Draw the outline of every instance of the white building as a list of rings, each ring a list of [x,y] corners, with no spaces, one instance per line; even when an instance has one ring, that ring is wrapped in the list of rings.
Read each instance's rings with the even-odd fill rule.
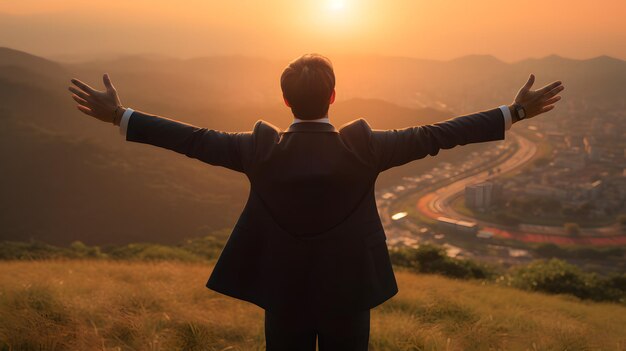
[[[494,201],[494,183],[486,181],[484,182],[465,186],[465,203],[468,208],[479,209],[484,209],[490,207]]]

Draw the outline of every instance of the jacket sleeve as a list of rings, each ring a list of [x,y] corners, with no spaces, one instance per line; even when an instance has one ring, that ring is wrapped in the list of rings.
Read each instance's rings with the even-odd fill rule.
[[[252,153],[252,132],[227,132],[199,127],[167,118],[138,111],[134,111],[129,120],[125,140],[148,144],[168,149],[202,161],[209,164],[223,167],[240,172],[244,172],[249,157]]]
[[[370,147],[374,155],[379,172],[405,164],[411,161],[423,158],[428,155],[435,156],[442,149],[449,149],[456,146],[504,139],[505,126],[502,112],[500,108],[493,109],[453,118],[432,124],[412,127],[402,129],[382,130],[372,129],[370,137]]]

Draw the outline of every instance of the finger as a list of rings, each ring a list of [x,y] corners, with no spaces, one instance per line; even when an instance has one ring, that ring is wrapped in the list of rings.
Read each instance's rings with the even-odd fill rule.
[[[70,86],[68,89],[75,94],[85,100],[90,100],[91,97],[82,91],[73,87]]]
[[[88,102],[85,100],[81,98],[74,94],[72,94],[72,98],[77,102],[82,105],[88,106]]]
[[[70,81],[87,93],[91,95],[95,93],[97,91],[88,85],[77,79],[73,79]]]
[[[92,110],[86,107],[81,105],[77,105],[77,108],[82,112],[88,115],[95,117],[95,116]]]
[[[103,76],[103,81],[105,86],[108,92],[109,91],[114,91],[115,89],[111,81],[109,75],[108,77],[108,73],[105,73]]]
[[[537,91],[541,94],[543,94],[556,88],[560,86],[562,83],[561,81],[557,81],[547,85]]]
[[[545,107],[541,108],[539,112],[542,113],[547,112],[551,110],[556,106],[554,105],[550,105],[546,106],[543,106]]]
[[[522,88],[521,90],[524,91],[529,91],[533,84],[534,84],[535,78],[534,74],[530,74],[528,81],[525,84]]]
[[[561,96],[556,96],[549,99],[542,103],[545,105],[551,105],[557,102],[561,99]]]
[[[553,97],[560,93],[560,92],[564,90],[564,86],[561,85],[549,91],[542,95],[542,99],[548,99]]]

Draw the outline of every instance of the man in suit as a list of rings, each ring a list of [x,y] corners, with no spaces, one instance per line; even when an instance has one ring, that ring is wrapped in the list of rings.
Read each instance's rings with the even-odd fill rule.
[[[100,120],[118,125],[126,140],[159,146],[214,165],[245,173],[251,184],[248,200],[205,286],[220,293],[253,303],[265,310],[265,330],[267,350],[315,350],[317,340],[320,350],[368,350],[370,309],[391,298],[398,290],[387,249],[386,238],[376,207],[374,187],[377,176],[381,172],[459,145],[504,139],[506,130],[521,119],[534,117],[553,108],[563,87],[560,81],[531,92],[534,76],[520,89],[512,104],[454,118],[435,124],[388,130],[372,129],[365,119],[360,118],[336,128],[329,122],[328,111],[335,98],[335,77],[331,63],[326,57],[316,54],[307,54],[291,62],[285,69],[280,80],[284,101],[294,115],[294,122],[284,131],[264,120],[258,120],[250,132],[226,132],[198,127],[163,117],[123,107],[108,75],[102,76],[106,91],[99,91],[76,79],[71,80],[77,87],[70,87],[79,110]]]

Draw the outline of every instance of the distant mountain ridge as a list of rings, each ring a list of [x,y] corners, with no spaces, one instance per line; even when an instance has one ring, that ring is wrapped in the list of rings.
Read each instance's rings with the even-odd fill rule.
[[[617,88],[626,84],[626,61],[607,56],[581,60],[552,55],[541,58],[530,58],[511,63],[504,62],[490,55],[469,55],[446,61],[439,61],[414,58],[365,55],[331,57],[337,78],[337,99],[366,98],[382,99],[400,105],[414,108],[427,107],[450,109],[457,114],[487,107],[496,101],[508,103],[512,96],[525,81],[530,73],[535,73],[538,87],[554,80],[563,80],[568,87],[567,96],[583,99],[597,100],[601,103],[613,101],[623,95]],[[199,104],[210,94],[217,98],[212,103],[227,105],[239,102],[251,105],[259,105],[281,102],[275,97],[280,96],[279,76],[289,60],[282,61],[242,56],[195,57],[190,59],[164,58],[153,59],[131,56],[110,61],[100,61],[96,64],[88,62],[66,66],[78,69],[88,76],[97,77],[105,67],[121,80],[135,78],[136,72],[158,71],[160,76],[174,76],[199,88],[205,95],[184,94],[190,103]],[[159,86],[167,86],[167,82],[160,81],[149,85],[152,93],[160,93]],[[163,95],[179,90],[184,91],[184,87],[174,86]],[[605,85],[607,89],[588,89]],[[146,88],[151,80],[146,79]]]
[[[32,238],[63,245],[78,239],[90,245],[115,244],[143,241],[175,243],[182,237],[204,235],[212,231],[231,227],[242,209],[247,193],[247,182],[244,176],[219,167],[210,166],[169,151],[125,141],[114,126],[102,123],[78,112],[67,88],[70,78],[77,77],[102,90],[102,73],[108,72],[119,91],[124,105],[201,126],[227,131],[250,130],[256,120],[263,119],[285,129],[293,117],[280,98],[279,75],[287,62],[241,57],[221,57],[188,59],[148,58],[139,56],[74,64],[62,64],[12,49],[0,48],[0,151],[3,168],[0,203],[0,239],[25,240]],[[372,56],[334,59],[337,78],[337,102],[331,107],[330,120],[336,127],[359,117],[366,118],[373,128],[399,128],[430,123],[508,102],[532,70],[540,80],[564,79],[573,101],[581,96],[611,104],[624,99],[623,87],[626,82],[626,64],[622,61],[603,57],[579,62],[552,57],[515,63],[496,63],[492,57],[478,56],[458,59],[450,62]],[[377,186],[390,185],[400,177],[425,171],[437,164],[489,145],[483,144],[443,151],[437,158],[427,158],[384,173],[378,179]]]
[[[607,56],[581,60],[552,55],[541,58],[530,58],[511,63],[504,62],[491,55],[469,55],[446,61],[440,61],[401,57],[355,55],[332,58],[337,76],[337,101],[355,98],[369,98],[385,100],[400,105],[414,108],[427,107],[450,109],[457,113],[489,107],[494,101],[506,103],[532,72],[537,76],[537,86],[556,80],[563,80],[568,88],[564,96],[574,97],[578,100],[597,100],[601,103],[610,102],[623,96],[619,88],[626,84],[626,61]],[[81,77],[86,81],[101,85],[101,76],[106,70],[122,89],[128,85],[134,88],[123,90],[126,100],[142,104],[149,101],[159,100],[165,102],[174,98],[178,106],[190,105],[216,109],[240,105],[257,107],[280,103],[279,75],[288,62],[243,56],[221,56],[181,59],[162,56],[129,55],[110,60],[99,60],[70,64],[62,64],[63,69]],[[10,56],[14,62],[20,51],[0,47],[0,67]],[[36,57],[22,52],[24,63]],[[61,65],[41,58],[50,64]]]

